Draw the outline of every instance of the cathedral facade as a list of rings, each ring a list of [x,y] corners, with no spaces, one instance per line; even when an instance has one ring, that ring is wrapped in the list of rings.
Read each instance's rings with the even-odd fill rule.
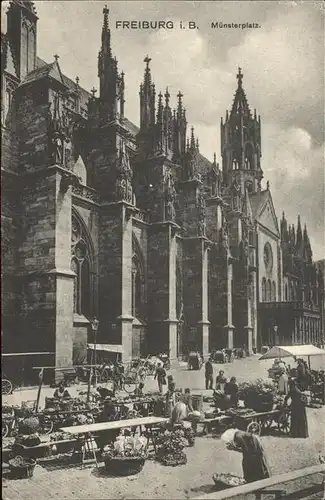
[[[66,367],[85,358],[88,341],[122,346],[124,362],[144,354],[167,351],[173,360],[193,348],[206,353],[222,347],[246,347],[250,352],[266,344],[319,343],[323,334],[323,276],[320,268],[315,266],[306,227],[288,225],[284,215],[279,225],[275,212],[269,184],[262,188],[261,118],[249,106],[243,86],[243,73],[238,70],[235,94],[231,109],[221,121],[221,162],[207,160],[201,153],[193,128],[189,128],[181,91],[173,100],[169,91],[156,93],[148,55],[144,60],[144,75],[139,92],[139,127],[129,121],[124,112],[125,99],[124,77],[112,52],[108,9],[105,8],[98,63],[99,95],[93,90],[88,92],[61,72],[58,55],[50,64],[37,57],[37,15],[33,2],[12,0],[7,13],[8,29],[1,41],[2,73],[2,246],[3,312],[2,343],[5,352],[48,352],[47,364]],[[97,334],[92,329],[93,317],[100,321]]]

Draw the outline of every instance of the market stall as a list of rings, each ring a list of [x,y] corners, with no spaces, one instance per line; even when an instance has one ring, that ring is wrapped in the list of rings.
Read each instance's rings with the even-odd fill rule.
[[[309,368],[311,368],[311,357],[318,356],[323,356],[324,358],[323,362],[325,368],[325,351],[311,344],[312,345],[305,345],[283,346],[274,346],[259,358],[259,360],[274,359],[278,358],[279,359],[291,357],[292,358],[301,358],[308,357],[308,362]]]

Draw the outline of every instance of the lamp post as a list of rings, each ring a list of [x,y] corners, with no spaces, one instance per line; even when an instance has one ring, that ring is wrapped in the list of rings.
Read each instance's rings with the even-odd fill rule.
[[[91,325],[93,333],[94,341],[94,353],[95,377],[95,386],[97,386],[97,380],[96,361],[97,361],[96,357],[97,351],[96,353],[97,347],[97,333],[99,325],[99,322],[97,318],[96,317],[92,319]]]

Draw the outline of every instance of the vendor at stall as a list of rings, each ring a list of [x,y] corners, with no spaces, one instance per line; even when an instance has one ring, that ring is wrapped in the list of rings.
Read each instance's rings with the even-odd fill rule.
[[[229,397],[231,405],[231,406],[236,407],[238,404],[238,394],[239,388],[235,377],[231,377],[229,382],[226,383],[224,389],[224,394]]]
[[[220,370],[219,373],[216,378],[216,390],[221,390],[219,391],[224,392],[224,388],[226,383],[227,383],[227,378],[224,374],[224,371]]]
[[[66,389],[64,381],[61,381],[58,386],[53,395],[53,398],[56,399],[71,399],[71,396],[68,390]]]
[[[227,449],[242,453],[243,459],[242,461],[243,475],[246,482],[252,482],[264,479],[270,477],[269,469],[261,442],[257,435],[236,429],[227,429],[220,438],[226,443]]]
[[[304,394],[300,391],[295,380],[290,380],[289,385],[290,390],[285,398],[284,403],[286,405],[290,397],[291,402],[290,407],[291,411],[290,430],[290,434],[292,438],[307,438],[309,434],[308,433],[308,425],[305,404],[304,398]]]

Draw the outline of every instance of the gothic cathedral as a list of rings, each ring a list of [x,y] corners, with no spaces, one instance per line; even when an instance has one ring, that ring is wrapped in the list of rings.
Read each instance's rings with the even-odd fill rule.
[[[315,264],[306,227],[288,225],[284,215],[279,224],[275,213],[269,183],[263,190],[261,119],[249,106],[243,86],[243,73],[238,69],[235,95],[231,109],[221,121],[221,162],[207,160],[202,154],[193,127],[189,129],[182,95],[179,91],[172,106],[172,89],[157,94],[150,67],[150,58],[146,56],[143,81],[140,85],[140,128],[128,120],[124,113],[125,95],[124,77],[112,52],[108,12],[105,7],[98,64],[99,94],[88,92],[61,72],[58,55],[49,64],[37,57],[37,15],[33,2],[12,0],[7,13],[7,34],[1,36],[2,140],[2,248],[3,310],[2,341],[4,352],[43,352],[48,365],[68,366],[85,358],[88,343],[94,341],[92,318],[98,318],[97,343],[121,345],[124,361],[150,353],[169,352],[172,360],[194,348],[205,354],[216,348],[245,346],[250,352],[259,349],[263,344],[321,343],[324,329],[324,288],[322,271]]]

